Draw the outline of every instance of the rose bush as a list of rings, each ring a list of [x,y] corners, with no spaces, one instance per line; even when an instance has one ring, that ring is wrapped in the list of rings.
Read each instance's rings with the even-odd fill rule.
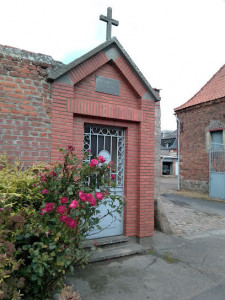
[[[70,269],[72,271],[75,264],[88,262],[88,254],[79,246],[93,228],[103,229],[99,226],[99,206],[108,204],[111,208],[110,214],[114,211],[121,212],[123,204],[123,199],[110,192],[110,188],[116,185],[110,177],[110,165],[106,164],[103,157],[93,158],[88,162],[88,158],[91,154],[86,155],[85,160],[79,160],[74,153],[74,146],[69,146],[66,150],[60,149],[63,156],[62,161],[57,164],[45,166],[37,175],[33,174],[31,194],[38,194],[33,204],[29,194],[19,204],[14,197],[14,202],[6,201],[1,202],[0,211],[0,271],[3,275],[0,280],[4,287],[0,299],[20,299],[20,294],[24,295],[24,299],[50,299],[52,292],[62,287],[64,274]],[[120,203],[118,207],[114,206],[115,199]],[[9,285],[14,282],[13,290]],[[7,251],[11,244],[11,252]],[[17,221],[12,223],[12,217]]]

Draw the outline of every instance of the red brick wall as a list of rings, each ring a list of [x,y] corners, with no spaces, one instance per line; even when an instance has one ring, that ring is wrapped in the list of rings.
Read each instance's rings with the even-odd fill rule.
[[[225,99],[224,99],[196,106],[195,108],[186,109],[177,113],[179,119],[181,123],[180,143],[181,163],[181,178],[184,186],[188,189],[188,185],[184,182],[193,181],[193,184],[189,184],[190,189],[192,189],[196,182],[196,189],[201,190],[201,182],[207,184],[209,180],[209,159],[208,152],[207,133],[213,129],[224,128],[225,120]]]
[[[34,54],[22,51],[18,49],[4,47],[0,46],[0,137],[0,152],[5,152],[12,159],[19,158],[26,166],[34,162],[41,161],[50,162],[51,130],[52,106],[51,93],[51,88],[50,84],[46,82],[47,70],[53,67],[50,63],[43,62],[43,55]]]

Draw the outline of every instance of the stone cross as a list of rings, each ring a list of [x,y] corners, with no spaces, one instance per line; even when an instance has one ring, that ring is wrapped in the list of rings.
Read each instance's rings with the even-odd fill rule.
[[[112,9],[113,8],[109,7],[107,9],[107,16],[100,15],[99,19],[105,22],[107,22],[106,36],[106,40],[110,39],[111,37],[112,25],[118,26],[119,25],[119,21],[112,19]]]

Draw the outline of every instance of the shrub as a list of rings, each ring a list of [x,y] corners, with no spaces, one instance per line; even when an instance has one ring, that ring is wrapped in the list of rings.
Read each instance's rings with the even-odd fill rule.
[[[15,212],[17,208],[31,205],[38,210],[42,204],[43,198],[39,191],[38,184],[39,178],[35,174],[39,172],[43,167],[43,165],[35,165],[29,168],[25,169],[23,167],[17,160],[13,163],[9,162],[4,154],[0,156],[0,206],[4,208],[7,204],[12,207]]]
[[[62,287],[64,274],[69,270],[73,271],[73,265],[87,262],[88,258],[87,253],[78,246],[84,240],[89,231],[96,226],[101,230],[99,223],[99,206],[109,204],[111,208],[110,215],[114,211],[122,211],[123,199],[115,194],[110,193],[110,187],[116,185],[110,178],[110,164],[105,164],[103,157],[94,158],[90,161],[83,162],[75,156],[73,147],[69,146],[66,150],[60,149],[63,155],[63,161],[57,164],[47,166],[40,171],[39,178],[34,174],[22,182],[21,186],[29,186],[30,190],[19,195],[24,195],[16,198],[14,188],[12,197],[7,197],[7,204],[1,210],[1,221],[0,225],[1,235],[0,246],[1,254],[0,258],[4,260],[5,266],[1,266],[3,290],[4,295],[1,299],[19,299],[21,293],[25,299],[49,299],[53,291]],[[10,179],[10,169],[3,168],[0,172],[4,172]],[[114,204],[116,198],[119,203],[118,208]],[[35,202],[31,200],[31,195],[35,195]],[[28,172],[18,169],[22,174]]]

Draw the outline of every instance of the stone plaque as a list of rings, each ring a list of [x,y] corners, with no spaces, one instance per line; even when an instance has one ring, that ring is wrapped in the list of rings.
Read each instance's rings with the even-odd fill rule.
[[[120,81],[118,80],[113,79],[105,77],[100,76],[96,76],[96,78],[95,91],[107,94],[119,96],[120,94]]]

